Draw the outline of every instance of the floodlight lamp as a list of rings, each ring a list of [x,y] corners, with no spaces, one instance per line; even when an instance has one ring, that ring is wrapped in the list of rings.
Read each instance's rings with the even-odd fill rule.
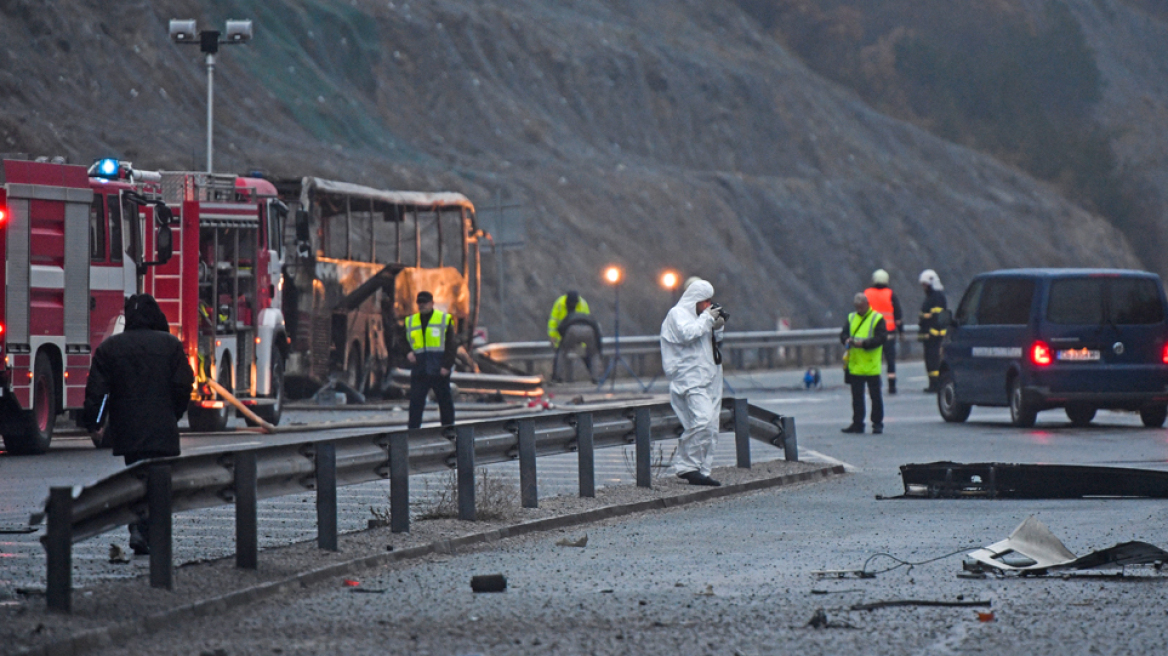
[[[619,267],[614,265],[606,268],[604,272],[604,279],[610,284],[616,285],[622,280],[622,271]]]
[[[171,40],[177,43],[192,43],[198,40],[197,24],[196,20],[186,20],[172,19],[169,23],[169,33]]]
[[[679,278],[677,273],[673,271],[667,271],[662,274],[660,281],[662,286],[663,287],[668,290],[672,290],[677,286]]]
[[[245,43],[249,41],[253,38],[253,24],[251,20],[226,20],[226,26],[225,35],[227,43]]]

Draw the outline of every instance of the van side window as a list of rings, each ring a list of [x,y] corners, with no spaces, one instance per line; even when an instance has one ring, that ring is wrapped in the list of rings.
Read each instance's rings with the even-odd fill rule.
[[[1046,318],[1053,324],[1066,325],[1099,325],[1103,323],[1103,278],[1072,278],[1053,280],[1051,285]]]
[[[90,209],[89,220],[90,244],[90,254],[92,262],[102,262],[106,261],[105,215],[102,195],[94,195]]]
[[[1111,322],[1121,325],[1150,324],[1163,323],[1164,313],[1158,286],[1154,280],[1143,278],[1114,278],[1109,280],[1110,288],[1109,298]]]
[[[961,325],[977,325],[977,319],[976,314],[983,285],[983,281],[975,281],[966,292],[959,305],[955,317],[956,321]]]
[[[1025,325],[1029,323],[1035,287],[1035,281],[1026,279],[996,279],[992,278],[985,281],[976,312],[977,325]]]

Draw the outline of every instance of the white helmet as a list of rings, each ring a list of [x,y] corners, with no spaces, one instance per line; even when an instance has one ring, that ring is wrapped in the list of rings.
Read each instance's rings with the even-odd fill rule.
[[[938,291],[943,290],[943,286],[937,273],[931,269],[926,269],[920,274],[919,281],[920,283],[929,285],[931,289]]]
[[[877,284],[888,285],[890,278],[888,272],[882,269],[878,269],[872,273],[872,283]]]

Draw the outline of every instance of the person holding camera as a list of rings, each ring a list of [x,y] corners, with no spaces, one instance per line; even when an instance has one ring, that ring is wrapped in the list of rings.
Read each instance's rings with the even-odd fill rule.
[[[866,386],[872,402],[871,420],[873,434],[882,434],[884,413],[881,389],[881,371],[882,349],[888,334],[882,315],[872,309],[866,295],[861,292],[854,296],[854,312],[850,313],[840,335],[840,341],[847,349],[844,356],[846,360],[845,379],[851,387],[853,414],[851,425],[841,430],[845,433],[864,434],[865,403],[864,394]]]
[[[717,346],[728,314],[713,302],[714,288],[706,280],[696,280],[687,286],[679,301],[670,311],[663,322],[660,337],[663,369],[670,382],[671,404],[683,427],[673,465],[674,474],[693,485],[720,486],[719,482],[710,477],[718,433],[723,381],[721,359]]]

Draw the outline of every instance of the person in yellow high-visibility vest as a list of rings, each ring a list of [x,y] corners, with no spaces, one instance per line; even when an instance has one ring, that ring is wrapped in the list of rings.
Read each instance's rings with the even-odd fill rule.
[[[450,380],[457,352],[457,347],[451,314],[434,310],[434,299],[429,291],[420,291],[415,299],[419,311],[405,319],[405,331],[410,350],[406,357],[412,365],[408,427],[411,431],[421,426],[427,396],[430,390],[434,391],[440,411],[440,419],[443,426],[454,425],[454,411]]]
[[[569,291],[558,298],[553,304],[547,325],[549,339],[554,347],[558,349],[563,337],[560,330],[560,325],[568,315],[574,313],[586,315],[591,314],[587,301],[581,297],[577,291]]]
[[[849,314],[840,334],[840,341],[846,348],[845,356],[846,360],[845,378],[851,388],[853,412],[852,424],[841,431],[845,433],[864,433],[865,404],[864,393],[866,386],[872,402],[871,418],[873,435],[883,433],[884,410],[881,389],[881,370],[882,348],[888,334],[882,315],[872,309],[865,293],[857,293],[853,299],[855,312]]]

